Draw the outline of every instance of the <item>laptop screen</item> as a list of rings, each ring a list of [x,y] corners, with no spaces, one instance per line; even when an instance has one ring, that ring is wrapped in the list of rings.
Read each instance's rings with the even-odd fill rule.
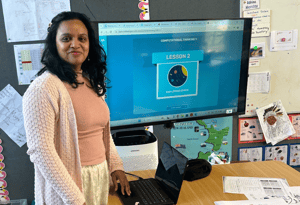
[[[159,160],[159,163],[156,172],[155,178],[161,182],[161,184],[165,189],[168,193],[171,199],[175,202],[176,204],[178,199],[183,180],[185,168],[188,161],[188,158],[187,158],[171,146],[168,143],[164,142]]]

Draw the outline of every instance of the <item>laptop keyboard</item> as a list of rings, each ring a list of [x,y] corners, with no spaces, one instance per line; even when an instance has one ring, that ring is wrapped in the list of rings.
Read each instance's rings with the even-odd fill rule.
[[[150,180],[137,180],[139,181],[134,181],[134,183],[132,183],[132,181],[130,186],[134,187],[136,192],[138,192],[138,194],[141,198],[145,205],[149,205],[159,203],[167,202],[167,199],[165,198],[164,197],[151,182]]]

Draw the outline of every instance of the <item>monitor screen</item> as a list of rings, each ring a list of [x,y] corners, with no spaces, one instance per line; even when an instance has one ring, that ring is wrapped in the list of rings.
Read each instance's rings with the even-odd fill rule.
[[[107,54],[107,76],[109,80],[106,101],[109,107],[111,124],[112,129],[177,122],[205,118],[244,114],[245,110],[249,57],[252,19],[236,19],[194,20],[119,22],[93,22],[97,25],[99,40]]]

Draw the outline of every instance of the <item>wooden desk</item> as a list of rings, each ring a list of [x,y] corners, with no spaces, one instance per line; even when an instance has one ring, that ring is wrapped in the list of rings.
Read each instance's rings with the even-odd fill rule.
[[[223,189],[222,176],[234,176],[257,177],[286,178],[290,186],[300,186],[300,173],[296,170],[287,165],[282,162],[276,161],[265,161],[263,162],[254,162],[240,163],[220,165],[213,165],[212,171],[208,177],[198,180],[192,182],[184,181],[183,183],[178,202],[177,205],[214,205],[214,201],[221,201],[225,200],[229,201],[236,200],[248,200],[243,194],[233,194],[223,193]],[[133,173],[144,178],[154,177],[156,171],[152,170],[148,170],[144,171],[136,171],[131,173]],[[116,193],[111,193],[109,196],[109,205],[115,205],[122,204],[119,199]],[[130,180],[135,180],[136,178],[127,177]]]

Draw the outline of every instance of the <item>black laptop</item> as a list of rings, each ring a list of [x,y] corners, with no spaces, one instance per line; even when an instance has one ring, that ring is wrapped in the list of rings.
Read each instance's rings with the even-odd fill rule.
[[[188,160],[188,159],[174,148],[168,144],[169,143],[164,142],[159,159],[159,163],[156,171],[155,178],[143,179],[138,180],[129,182],[131,190],[131,196],[122,195],[120,185],[119,183],[118,194],[124,205],[137,205],[135,204],[144,205],[172,205],[177,203],[185,172]]]

